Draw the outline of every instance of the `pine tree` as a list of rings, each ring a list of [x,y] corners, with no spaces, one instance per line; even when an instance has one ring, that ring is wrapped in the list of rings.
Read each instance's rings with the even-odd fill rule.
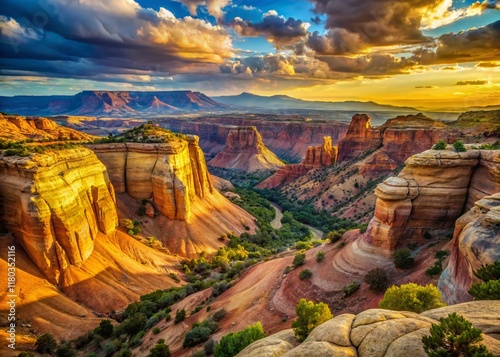
[[[485,346],[478,343],[484,339],[481,335],[481,330],[473,327],[471,323],[462,316],[453,313],[444,318],[439,318],[439,324],[432,324],[430,331],[430,336],[423,336],[422,341],[424,345],[424,351],[431,357],[493,357],[493,354],[489,352]]]
[[[476,283],[471,286],[468,292],[477,300],[495,300],[500,299],[500,261],[496,261],[495,263],[484,266],[476,271],[474,274],[484,282],[480,283]]]

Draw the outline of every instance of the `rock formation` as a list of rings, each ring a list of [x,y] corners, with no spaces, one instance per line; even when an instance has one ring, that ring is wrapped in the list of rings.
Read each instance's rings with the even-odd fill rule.
[[[356,315],[350,314],[342,314],[320,325],[313,330],[302,344],[298,343],[291,329],[280,332],[253,343],[239,353],[236,357],[265,357],[270,356],[277,357],[281,356],[286,357],[332,357],[336,356],[369,357],[411,356],[418,357],[427,357],[421,340],[424,335],[430,335],[429,330],[432,324],[437,324],[440,317],[445,317],[449,314],[455,312],[463,316],[471,322],[473,326],[482,330],[484,339],[482,343],[495,355],[500,354],[500,341],[496,338],[499,330],[497,320],[500,319],[500,301],[477,301],[430,310],[420,314],[379,309],[372,309],[364,311]]]
[[[57,123],[49,119],[41,117],[28,117],[9,115],[4,115],[0,113],[0,138],[8,140],[18,141],[30,139],[35,141],[44,140],[90,140],[95,138],[72,129],[67,128],[57,125]]]
[[[210,166],[228,169],[234,169],[250,173],[253,172],[267,170],[274,170],[286,165],[278,159],[264,144],[260,135],[255,127],[237,127],[229,130],[224,149],[216,155],[213,159],[208,162]]]
[[[452,304],[463,301],[471,300],[472,298],[467,292],[472,283],[479,282],[473,272],[485,265],[490,264],[500,260],[500,218],[500,192],[491,196],[487,196],[475,202],[474,207],[464,214],[456,221],[450,259],[447,267],[442,274],[439,281],[438,287],[442,291],[444,300],[448,303]]]
[[[346,161],[357,158],[362,154],[370,150],[377,150],[382,144],[382,134],[379,130],[373,129],[370,123],[370,117],[365,114],[356,114],[352,119],[345,138],[339,142],[339,150],[338,161]]]
[[[369,225],[368,233],[373,245],[389,250],[394,249],[400,240],[422,237],[426,232],[435,232],[439,234],[443,230],[452,228],[468,202],[500,191],[500,177],[499,164],[494,162],[498,159],[498,151],[470,150],[458,153],[450,150],[429,150],[413,156],[406,161],[406,166],[398,176],[389,178],[376,187],[375,194],[377,198],[374,216]],[[474,189],[478,182],[481,182],[481,189]]]
[[[337,147],[333,146],[331,137],[325,136],[323,139],[323,144],[318,146],[309,146],[306,152],[305,159],[299,164],[288,165],[279,169],[271,176],[258,184],[256,187],[263,189],[273,189],[280,188],[292,182],[301,177],[311,169],[316,168],[328,167],[334,164],[337,158]]]
[[[108,169],[111,181],[115,187],[116,193],[126,192],[132,197],[139,200],[152,198],[162,214],[171,219],[189,220],[192,202],[196,199],[203,199],[206,195],[213,194],[214,190],[206,166],[203,154],[198,145],[198,137],[191,136],[184,140],[153,144],[133,143],[118,143],[95,145],[90,146]]]
[[[115,205],[115,196],[113,186],[108,177],[106,169],[93,152],[83,148],[37,154],[24,158],[14,156],[0,158],[0,220],[15,237],[30,257],[52,283],[58,282],[62,271],[70,265],[78,264],[86,260],[94,250],[94,241],[98,232],[108,234],[114,231],[118,221]]]

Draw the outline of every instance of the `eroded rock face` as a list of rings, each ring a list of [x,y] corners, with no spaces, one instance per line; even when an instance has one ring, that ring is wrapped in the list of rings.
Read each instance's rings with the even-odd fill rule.
[[[498,175],[499,165],[495,163],[500,153],[496,151],[476,150],[470,149],[465,152],[459,153],[449,150],[429,150],[413,156],[406,161],[406,166],[397,178],[391,177],[376,187],[375,193],[377,200],[374,216],[369,225],[368,233],[373,245],[389,250],[393,250],[401,239],[410,239],[422,236],[425,231],[437,231],[452,228],[455,224],[455,220],[461,215],[467,202],[492,194],[500,190],[500,175]]]
[[[162,214],[171,219],[189,220],[192,202],[197,199],[202,199],[208,194],[212,194],[214,190],[206,165],[203,153],[198,145],[198,137],[191,136],[185,141],[177,141],[159,144],[125,143],[94,145],[90,146],[108,169],[110,174],[110,179],[115,187],[116,193],[126,192],[132,197],[138,199],[153,199],[157,207]]]
[[[296,347],[290,339],[293,332],[289,330],[280,332],[253,343],[239,353],[237,357],[263,356],[290,357],[294,356],[325,357],[349,356],[366,357],[386,357],[405,356],[426,357],[422,342],[422,336],[430,334],[429,329],[433,323],[438,323],[439,317],[445,317],[452,312],[456,312],[463,316],[471,322],[473,326],[482,330],[484,339],[483,344],[495,355],[500,354],[500,341],[495,338],[499,330],[498,321],[500,317],[500,301],[477,301],[430,310],[420,314],[379,309],[372,309],[361,312],[357,315],[345,314],[337,316],[314,329],[305,341]]]
[[[275,170],[285,165],[280,159],[265,146],[260,135],[255,127],[237,127],[229,130],[224,149],[215,156],[215,157],[207,163],[212,166],[227,169],[234,169],[249,172],[253,172],[265,170]]]
[[[345,138],[339,142],[339,150],[338,161],[346,161],[357,158],[366,151],[378,149],[382,144],[382,134],[379,130],[372,128],[369,115],[364,114],[356,114],[352,119]]]
[[[337,147],[332,145],[332,138],[326,135],[323,139],[323,144],[318,146],[310,146],[307,150],[305,159],[299,164],[288,165],[279,169],[271,176],[257,185],[256,188],[267,189],[280,188],[292,182],[305,174],[311,169],[331,166],[337,161]]]
[[[94,250],[94,239],[99,231],[105,234],[113,232],[118,222],[113,186],[108,177],[106,169],[93,152],[85,148],[78,148],[33,155],[27,158],[13,157],[0,158],[0,220],[15,237],[30,257],[52,283],[57,283],[63,270],[68,266],[78,264],[86,260]]]
[[[463,301],[471,300],[472,298],[467,292],[472,283],[480,282],[475,276],[474,272],[483,266],[500,260],[500,218],[500,192],[493,195],[485,197],[475,203],[474,207],[459,218],[456,222],[452,246],[450,259],[447,267],[441,275],[438,286],[442,293],[444,299],[447,303],[452,304]]]

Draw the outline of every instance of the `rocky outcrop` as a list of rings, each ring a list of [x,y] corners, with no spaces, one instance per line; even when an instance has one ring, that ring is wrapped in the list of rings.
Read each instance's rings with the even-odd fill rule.
[[[89,257],[94,248],[94,241],[99,231],[105,234],[113,232],[118,222],[115,206],[115,196],[113,186],[108,177],[106,169],[93,152],[85,148],[55,151],[23,158],[15,156],[0,158],[0,220],[14,236],[34,262],[52,283],[58,283],[61,274],[68,266],[82,263]]]
[[[49,119],[41,117],[28,117],[8,115],[4,115],[0,113],[0,138],[8,140],[20,141],[29,139],[34,141],[45,140],[90,140],[94,137],[74,130],[60,126],[55,122]]]
[[[473,326],[482,330],[484,339],[483,344],[495,355],[500,354],[500,341],[496,338],[500,330],[498,323],[500,316],[500,301],[478,301],[430,310],[420,314],[379,309],[372,309],[364,311],[356,315],[350,314],[339,315],[315,328],[303,343],[297,346],[292,330],[286,330],[257,341],[253,343],[240,352],[237,357],[277,356],[292,357],[336,357],[340,356],[365,357],[385,357],[406,356],[423,357],[427,356],[423,348],[422,337],[430,334],[429,330],[432,324],[437,324],[440,317],[444,317],[453,312],[457,312],[471,322]]]
[[[486,264],[490,264],[500,260],[500,218],[500,192],[490,196],[484,197],[476,202],[473,208],[464,214],[456,221],[450,259],[447,267],[441,275],[438,286],[442,293],[443,297],[448,303],[452,304],[463,301],[471,300],[472,298],[467,292],[472,283],[480,281],[475,277],[474,272]]]
[[[382,144],[382,134],[380,130],[372,128],[369,115],[364,114],[358,114],[353,117],[346,134],[345,138],[339,142],[339,148],[338,161],[348,161],[357,158],[366,152],[371,150],[373,151],[379,148]]]
[[[116,193],[126,192],[132,197],[139,200],[152,198],[160,212],[170,219],[189,220],[193,202],[213,193],[214,189],[206,167],[204,156],[198,145],[198,137],[191,136],[184,140],[179,140],[166,143],[145,144],[141,143],[118,143],[94,145],[89,146],[109,170],[110,179],[114,186]]]
[[[243,171],[248,173],[253,172],[267,170],[275,170],[285,165],[265,146],[260,135],[255,127],[237,127],[229,130],[224,149],[216,155],[213,159],[208,162],[210,166],[228,169],[233,169]]]
[[[377,198],[374,216],[369,225],[368,233],[373,245],[389,250],[393,250],[401,239],[413,239],[421,237],[426,233],[438,232],[441,230],[453,228],[455,221],[462,213],[467,202],[492,194],[500,190],[500,175],[494,158],[498,158],[499,152],[469,149],[468,151],[459,153],[449,150],[429,150],[413,156],[406,161],[406,166],[397,177],[391,177],[376,187],[375,194]],[[481,189],[475,189],[477,182],[481,182]]]
[[[306,174],[309,171],[314,168],[328,167],[334,164],[337,158],[337,147],[333,146],[331,137],[325,136],[323,139],[323,144],[318,146],[311,146],[307,148],[305,159],[299,164],[288,165],[277,170],[274,174],[257,185],[256,187],[262,189],[275,189],[280,188],[292,182]]]
[[[323,139],[323,145],[317,146],[312,146],[308,147],[305,158],[302,163],[304,166],[314,168],[329,166],[333,165],[336,161],[337,157],[337,148],[332,145],[332,138],[326,135]]]

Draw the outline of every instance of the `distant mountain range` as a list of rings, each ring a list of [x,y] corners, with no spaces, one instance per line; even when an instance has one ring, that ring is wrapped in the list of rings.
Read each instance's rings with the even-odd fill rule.
[[[226,108],[226,105],[216,102],[201,92],[182,91],[134,92],[130,91],[84,91],[72,96],[16,96],[12,97],[0,96],[0,111],[24,115],[43,115],[47,116],[56,115],[91,116],[129,116],[203,110],[210,110]]]
[[[377,111],[392,111],[402,113],[417,113],[420,111],[411,107],[403,107],[388,105],[382,105],[371,101],[367,102],[355,101],[333,102],[321,101],[309,101],[298,99],[284,95],[265,96],[261,96],[245,92],[232,96],[224,96],[212,97],[215,101],[228,105],[233,106],[253,108],[274,109],[297,109],[320,110],[343,111],[360,111],[364,112]]]
[[[337,111],[374,112],[392,112],[400,114],[414,114],[420,111],[414,108],[378,104],[374,102],[348,101],[341,102],[309,101],[293,98],[285,95],[263,96],[247,93],[231,96],[208,97],[204,93],[188,91],[83,91],[77,94],[68,96],[0,96],[0,111],[13,114],[41,116],[67,115],[78,116],[90,116],[129,117],[198,111],[270,110],[314,110]]]

